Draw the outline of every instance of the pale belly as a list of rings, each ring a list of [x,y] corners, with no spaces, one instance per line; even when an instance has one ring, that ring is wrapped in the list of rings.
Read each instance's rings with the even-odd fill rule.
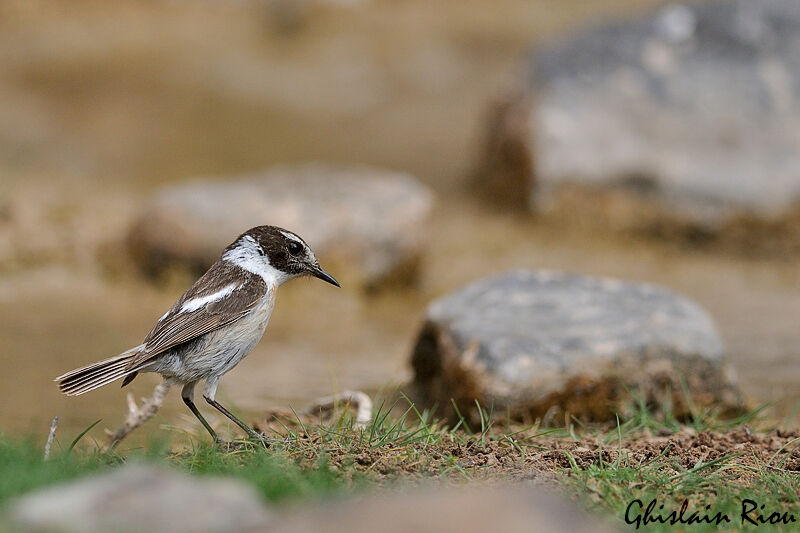
[[[231,324],[202,336],[162,355],[144,370],[159,373],[168,378],[173,378],[180,382],[189,382],[221,376],[232,369],[254,349],[264,334],[274,305],[274,298],[267,297],[259,306],[246,316]]]

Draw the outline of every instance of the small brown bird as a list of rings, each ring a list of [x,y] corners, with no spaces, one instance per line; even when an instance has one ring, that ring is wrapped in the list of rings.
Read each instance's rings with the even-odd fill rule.
[[[286,281],[304,275],[314,276],[338,287],[339,283],[321,268],[314,254],[305,242],[294,233],[274,226],[258,226],[245,232],[223,251],[220,259],[181,296],[168,312],[161,317],[141,344],[114,357],[69,372],[54,379],[63,393],[73,396],[80,395],[122,378],[124,387],[141,372],[155,372],[161,374],[167,383],[182,385],[182,399],[216,441],[218,436],[193,403],[194,389],[198,381],[205,380],[203,396],[207,402],[236,424],[252,438],[261,438],[250,426],[241,421],[214,399],[220,377],[232,369],[254,349],[264,333],[274,306],[277,288]]]

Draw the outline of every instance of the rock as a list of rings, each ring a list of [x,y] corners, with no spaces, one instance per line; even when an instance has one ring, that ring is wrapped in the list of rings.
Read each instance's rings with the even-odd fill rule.
[[[462,414],[474,417],[475,400],[494,412],[525,417],[542,417],[564,411],[583,420],[611,420],[632,391],[641,393],[650,406],[660,407],[668,400],[676,417],[689,414],[682,383],[684,379],[695,404],[733,411],[740,407],[740,396],[723,358],[723,346],[713,320],[695,304],[669,291],[655,286],[552,272],[519,271],[474,283],[431,304],[411,358],[415,376],[411,390],[412,398],[426,407],[437,405],[453,421],[452,398]]]
[[[128,240],[134,256],[148,274],[157,274],[172,265],[183,265],[201,271],[217,260],[221,251],[241,233],[252,226],[270,224],[287,228],[304,238],[329,269],[347,280],[374,286],[390,281],[409,281],[414,278],[425,243],[425,225],[433,204],[431,192],[407,174],[363,168],[333,168],[317,164],[291,167],[277,167],[257,175],[247,176],[235,181],[205,180],[169,186],[158,192],[135,223]],[[338,270],[331,264],[342,264]]]
[[[800,232],[773,225],[788,216],[797,220],[800,208],[800,90],[800,4],[793,0],[720,0],[687,5],[671,4],[652,14],[585,30],[566,40],[544,47],[532,56],[528,78],[497,109],[490,121],[484,174],[496,188],[511,187],[545,213],[568,204],[573,212],[579,209],[600,210],[618,207],[617,196],[624,192],[626,198],[645,203],[642,209],[627,209],[612,213],[620,225],[666,232],[665,223],[697,233],[713,235],[746,230],[787,231],[800,249]],[[527,157],[519,157],[523,150],[504,151],[500,146],[528,146]],[[590,192],[577,199],[574,187]],[[519,172],[528,172],[527,180],[520,180]]]
[[[249,488],[236,481],[201,479],[154,467],[134,466],[121,468],[113,472],[39,491],[12,502],[0,526],[19,533],[108,533],[145,533],[167,531],[172,533],[239,532],[298,533],[321,531],[332,533],[349,533],[363,531],[380,531],[384,533],[405,533],[411,531],[482,533],[493,530],[526,533],[548,532],[567,533],[586,531],[611,532],[612,528],[587,515],[565,499],[529,483],[516,483],[501,489],[475,486],[454,488],[419,488],[293,507],[287,510],[267,512]]]
[[[415,531],[438,533],[457,531],[463,533],[485,533],[489,531],[501,531],[509,533],[537,533],[542,532],[565,533],[589,531],[608,532],[614,529],[595,518],[591,518],[562,498],[527,487],[515,485],[504,489],[474,488],[425,489],[360,498],[349,502],[324,505],[317,509],[296,512],[278,521],[274,533],[301,533],[317,531],[332,533],[346,533],[376,531],[384,533],[405,533]]]
[[[267,524],[268,515],[254,491],[240,482],[226,479],[200,479],[172,471],[144,465],[128,465],[106,473],[41,490],[25,496],[10,505],[7,518],[14,527],[8,530],[23,532],[130,533],[165,531],[173,533],[204,533],[238,531],[262,531]]]

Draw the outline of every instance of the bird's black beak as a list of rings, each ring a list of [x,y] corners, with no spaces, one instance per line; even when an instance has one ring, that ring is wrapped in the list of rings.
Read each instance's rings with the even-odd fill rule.
[[[311,275],[338,287],[342,287],[341,286],[338,281],[329,274],[319,266],[316,265],[309,268],[309,272]]]

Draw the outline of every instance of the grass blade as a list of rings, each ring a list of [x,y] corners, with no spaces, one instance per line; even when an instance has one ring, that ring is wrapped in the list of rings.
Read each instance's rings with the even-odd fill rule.
[[[71,443],[66,452],[67,455],[69,455],[80,440],[92,429],[98,424],[102,421],[102,419],[98,419],[86,428],[79,434],[75,438]]]

